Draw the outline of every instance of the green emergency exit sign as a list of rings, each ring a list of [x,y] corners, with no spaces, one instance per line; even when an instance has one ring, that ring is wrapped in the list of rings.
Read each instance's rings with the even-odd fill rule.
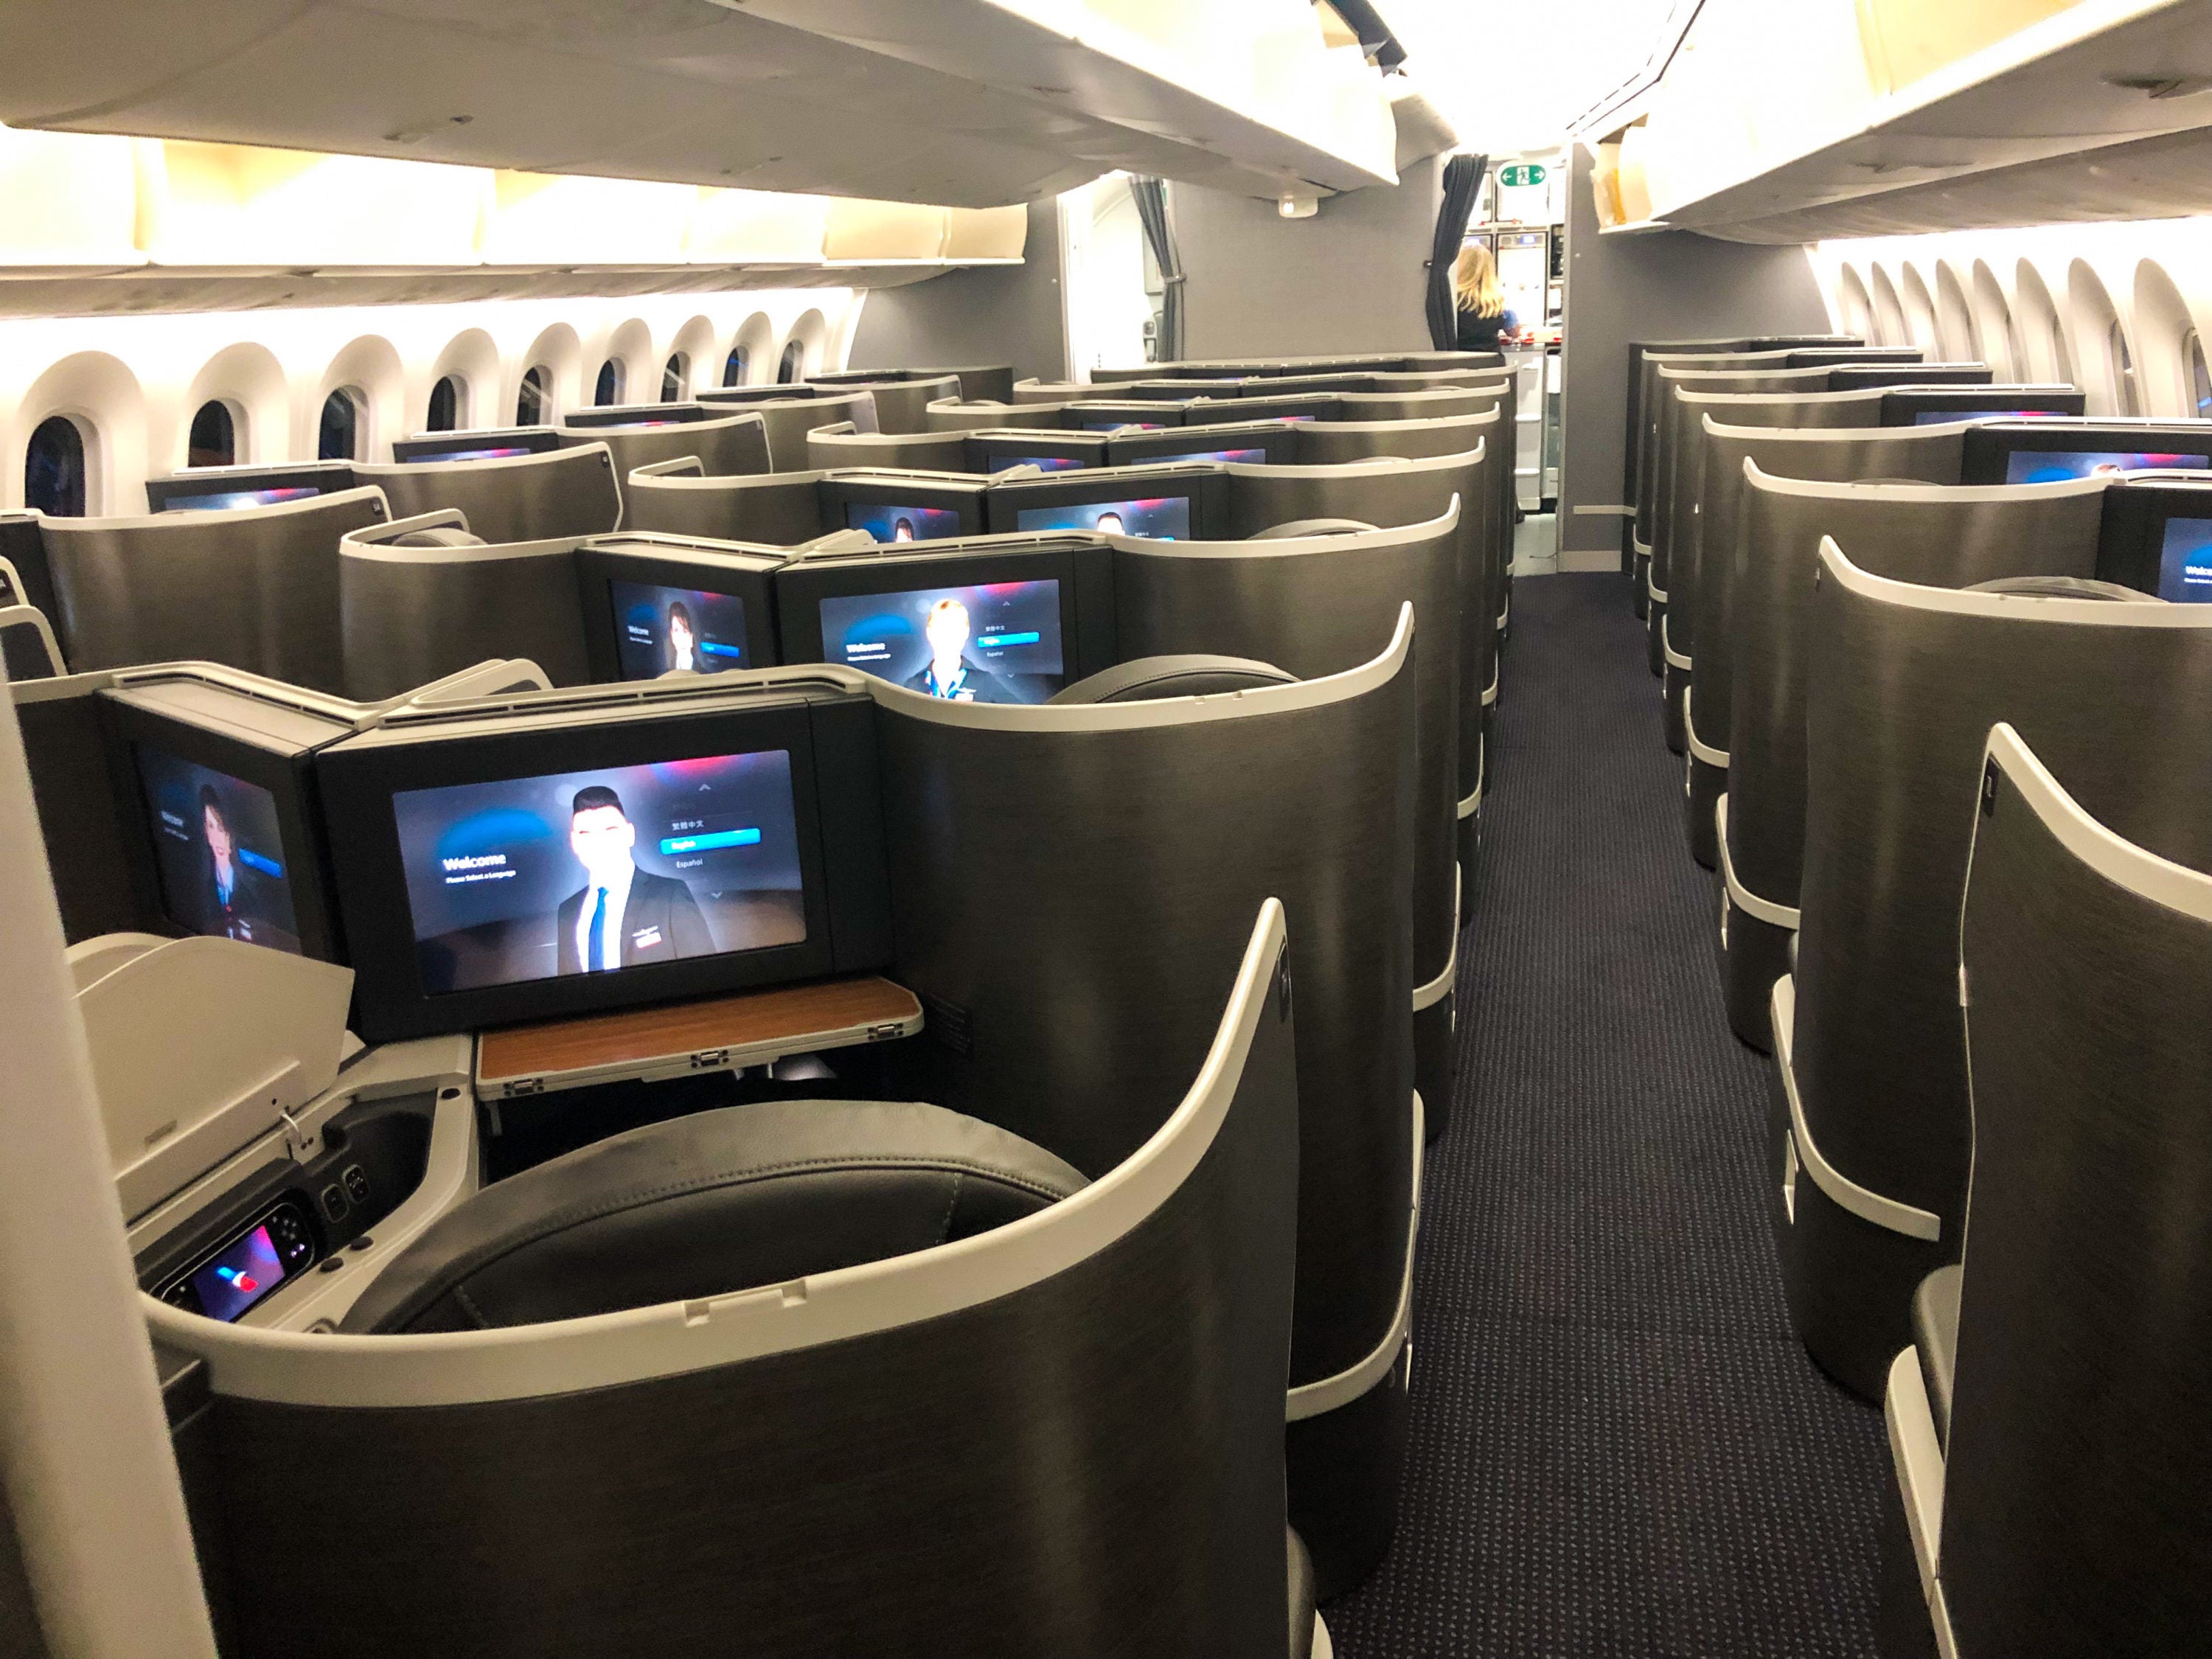
[[[1508,187],[1530,186],[1542,184],[1547,177],[1547,167],[1538,164],[1519,164],[1501,167],[1498,176],[1501,184]]]

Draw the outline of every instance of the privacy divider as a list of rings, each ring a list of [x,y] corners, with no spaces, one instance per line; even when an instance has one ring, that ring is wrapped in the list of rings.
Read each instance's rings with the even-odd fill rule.
[[[1718,867],[1716,805],[1727,787],[1734,719],[1732,607],[1737,571],[1765,556],[1765,545],[1746,537],[1743,513],[1747,465],[1782,476],[1836,480],[1875,477],[1956,483],[1966,425],[1832,428],[1827,419],[1837,404],[1816,405],[1803,425],[1769,426],[1760,404],[1726,398],[1719,406],[1728,416],[1749,415],[1746,425],[1723,425],[1705,400],[1693,394],[1684,400],[1699,415],[1700,482],[1690,558],[1677,557],[1677,577],[1668,618],[1674,650],[1686,653],[1694,640],[1698,654],[1681,689],[1683,731],[1687,751],[1686,826],[1692,855],[1706,869]],[[1792,417],[1808,413],[1802,400],[1790,404]]]
[[[473,531],[489,541],[512,542],[607,533],[621,527],[623,502],[611,439],[595,435],[570,447],[544,453],[465,461],[352,464],[354,482],[383,489],[392,517],[402,519],[449,507],[464,513]]]
[[[798,545],[824,533],[817,486],[823,474],[818,471],[781,472],[742,478],[700,477],[689,461],[677,461],[638,470],[625,479],[626,522],[630,530],[787,547]]]
[[[1014,369],[1006,364],[958,367],[923,367],[893,369],[853,368],[817,373],[809,377],[811,385],[838,390],[852,387],[874,388],[884,385],[927,383],[941,383],[949,378],[957,386],[950,394],[941,391],[933,392],[931,397],[952,396],[1011,401],[1014,379]]]
[[[966,470],[966,433],[957,431],[924,433],[917,429],[879,434],[854,432],[847,422],[811,431],[806,437],[808,468],[818,471],[836,468],[898,468],[957,471]]]
[[[1413,957],[1416,1085],[1429,1103],[1431,1133],[1440,1134],[1448,1124],[1460,883],[1455,836],[1460,701],[1458,500],[1448,498],[1436,517],[1372,532],[1248,542],[1184,543],[1113,538],[1118,651],[1123,659],[1206,652],[1257,659],[1309,679],[1337,673],[1364,659],[1404,603],[1413,604],[1420,629],[1414,653],[1419,723],[1415,769]]]
[[[879,429],[873,395],[866,390],[813,398],[745,402],[749,387],[700,392],[697,400],[714,410],[727,404],[760,417],[769,450],[768,471],[792,471],[805,465],[806,434],[816,428],[850,421],[860,432],[871,432]],[[623,468],[623,477],[635,469]]]
[[[54,623],[70,664],[78,671],[186,659],[209,660],[319,690],[342,691],[339,585],[339,539],[348,532],[385,523],[390,514],[380,490],[363,488],[269,506],[124,518],[46,518],[39,527],[55,596]]]
[[[1885,1524],[1905,1554],[1900,1627],[1956,1655],[2160,1654],[2191,1651],[2212,1624],[2201,1498],[2212,1477],[2203,1425],[2212,1401],[2202,1334],[2212,1321],[2212,1241],[2203,1173],[2212,1162],[2212,1085],[2200,1022],[2179,1013],[2212,1003],[2212,883],[2114,832],[2007,726],[1991,733],[1960,934],[1974,1120],[1973,1192],[1948,1355],[1900,1353],[1889,1375],[1890,1438],[1900,1486],[1917,1511]]]
[[[945,400],[932,403],[925,411],[926,429],[932,432],[958,432],[1023,428],[1060,428],[1065,403],[1027,404]]]
[[[1494,740],[1494,701],[1498,680],[1497,635],[1488,621],[1499,547],[1476,504],[1494,496],[1495,469],[1487,449],[1487,427],[1482,442],[1462,453],[1293,467],[1230,466],[1231,535],[1247,538],[1279,525],[1307,520],[1342,519],[1390,528],[1438,518],[1458,498],[1456,593],[1449,616],[1457,634],[1456,753],[1454,788],[1461,862],[1472,863],[1475,824]]]
[[[1419,1166],[1410,1006],[1418,661],[1413,611],[1396,599],[1366,605],[1337,633],[1321,678],[1224,696],[1036,706],[949,702],[872,681],[891,869],[896,976],[922,997],[930,1021],[922,1040],[882,1051],[925,1097],[1012,1130],[1091,1175],[1112,1169],[1154,1133],[1172,1081],[1195,1070],[1210,1036],[1209,988],[1229,972],[1258,895],[1280,897],[1287,920],[1297,1035],[1298,1265],[1291,1351],[1291,1517],[1312,1551],[1325,1596],[1362,1578],[1389,1546],[1401,1460],[1405,1399],[1399,1365],[1405,1342]],[[1364,1427],[1340,1456],[1315,1462],[1301,1446],[1350,1411]],[[1321,574],[1294,543],[1261,544],[1258,562],[1300,577]],[[1194,608],[1186,579],[1221,561],[1143,558]],[[1398,533],[1395,547],[1414,552],[1433,536]],[[1302,616],[1270,636],[1286,644],[1304,628]],[[1359,568],[1361,553],[1316,555]]]
[[[576,556],[581,537],[491,545],[470,534],[463,514],[448,509],[392,523],[372,533],[350,534],[340,544],[339,575],[344,690],[358,701],[373,701],[398,695],[490,658],[526,659],[537,664],[556,686],[583,684],[591,679]]]
[[[2212,867],[2212,607],[2014,595],[1928,587],[1873,576],[1826,541],[1814,608],[1808,716],[1807,849],[1795,977],[1777,982],[1774,1023],[1784,1109],[1776,1123],[1778,1167],[1798,1171],[1782,1250],[1785,1287],[1798,1332],[1816,1360],[1854,1392],[1878,1400],[1891,1358],[1911,1340],[1910,1301],[1923,1277],[1959,1255],[1973,1138],[1960,1008],[1959,920],[1990,727],[2009,722],[2083,808],[2117,834],[2193,869]]]
[[[925,412],[928,404],[939,399],[967,396],[962,378],[949,372],[932,376],[902,376],[890,380],[847,380],[841,383],[842,392],[866,391],[873,398],[878,430],[886,434],[913,434],[927,430]]]
[[[2090,576],[2094,567],[2103,485],[2094,479],[2038,485],[1959,488],[1874,482],[1816,481],[1816,468],[1862,464],[1882,478],[1944,474],[1957,465],[1962,428],[1942,426],[1864,433],[1772,432],[1747,456],[1740,567],[1733,591],[1729,654],[1734,686],[1726,796],[1719,839],[1723,904],[1723,961],[1729,1019],[1738,1036],[1764,1051],[1772,1042],[1769,1002],[1798,925],[1806,833],[1806,700],[1816,574],[1821,538],[1831,536],[1872,574],[1933,587],[1962,587],[2001,576]],[[1796,469],[1789,478],[1757,470],[1763,458]]]

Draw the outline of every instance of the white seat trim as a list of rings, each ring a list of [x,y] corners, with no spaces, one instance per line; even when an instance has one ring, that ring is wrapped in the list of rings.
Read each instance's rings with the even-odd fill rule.
[[[1794,978],[1787,974],[1777,980],[1769,998],[1775,1060],[1784,1089],[1790,1116],[1791,1133],[1799,1164],[1826,1196],[1844,1209],[1866,1221],[1901,1235],[1935,1243],[1942,1237],[1942,1218],[1931,1212],[1880,1194],[1851,1181],[1825,1158],[1809,1133],[1794,1073]]]
[[[1756,921],[1794,932],[1801,926],[1801,910],[1762,898],[1742,885],[1734,870],[1728,836],[1728,794],[1724,792],[1716,804],[1716,819],[1721,872],[1729,901],[1737,908]]]
[[[1285,1422],[1297,1422],[1336,1410],[1364,1396],[1389,1372],[1407,1341],[1409,1331],[1425,1149],[1425,1106],[1418,1089],[1413,1092],[1411,1188],[1408,1228],[1400,1297],[1389,1329],[1379,1345],[1356,1364],[1330,1376],[1290,1389],[1285,1396]]]
[[[1692,713],[1693,686],[1684,688],[1684,722],[1689,752],[1698,761],[1706,765],[1725,771],[1729,763],[1729,754],[1705,744],[1697,734]]]

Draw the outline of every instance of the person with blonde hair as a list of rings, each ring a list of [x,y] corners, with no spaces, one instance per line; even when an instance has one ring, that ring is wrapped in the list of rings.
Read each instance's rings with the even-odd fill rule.
[[[1500,336],[1516,330],[1519,320],[1506,308],[1491,250],[1477,242],[1465,245],[1454,266],[1453,276],[1456,303],[1456,347],[1462,350],[1491,351],[1499,349]]]

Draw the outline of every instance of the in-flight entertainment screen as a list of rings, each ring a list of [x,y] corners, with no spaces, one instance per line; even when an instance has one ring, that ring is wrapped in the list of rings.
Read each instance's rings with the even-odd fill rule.
[[[2158,595],[2162,599],[2183,603],[2212,603],[2212,519],[2174,519],[2167,520],[2162,541]]]
[[[845,506],[846,527],[864,531],[878,543],[887,544],[956,538],[962,533],[960,514],[955,509],[893,503],[849,501]]]
[[[777,750],[400,792],[392,797],[405,875],[416,956],[424,994],[433,995],[572,975],[603,972],[802,943],[807,938],[790,751]]]
[[[617,580],[609,584],[616,619],[617,653],[623,679],[647,679],[678,670],[712,673],[745,667],[746,617],[742,597],[662,586]]]
[[[163,909],[172,923],[186,933],[226,937],[295,953],[301,951],[292,887],[286,870],[276,803],[270,790],[140,744],[134,753],[152,836]]]
[[[1188,539],[1191,534],[1191,499],[1187,495],[1101,502],[1075,503],[1017,510],[1018,531],[1081,530],[1155,539]]]
[[[1056,456],[999,454],[990,457],[990,471],[995,473],[1024,465],[1035,465],[1042,471],[1055,471],[1084,469],[1085,461],[1075,457]]]
[[[162,511],[226,510],[274,504],[313,497],[323,493],[314,486],[302,486],[224,491],[188,495],[171,495],[159,510]]]
[[[2006,476],[2007,483],[2047,483],[2138,470],[2202,469],[2212,466],[2212,454],[2193,453],[2040,450],[2016,450],[2008,456]]]
[[[829,598],[818,601],[825,659],[940,699],[993,703],[1042,703],[1064,687],[1066,672],[1059,580],[1047,579]]]

